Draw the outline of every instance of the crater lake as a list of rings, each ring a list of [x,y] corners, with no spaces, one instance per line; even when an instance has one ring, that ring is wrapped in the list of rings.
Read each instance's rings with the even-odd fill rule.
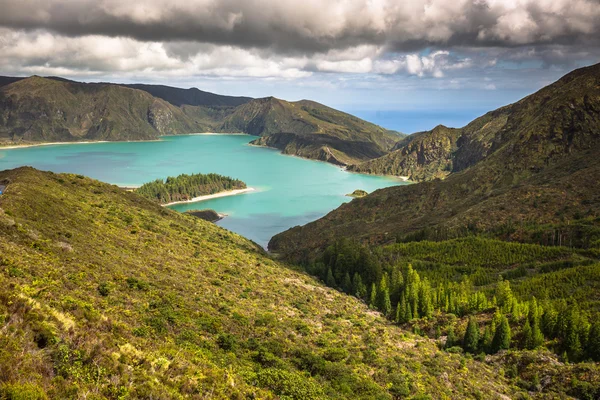
[[[335,165],[280,154],[278,150],[248,145],[256,137],[247,135],[202,135],[166,136],[159,141],[139,142],[115,142],[47,145],[9,149],[0,149],[0,170],[24,166],[32,166],[39,169],[80,174],[120,186],[137,186],[150,181],[186,173],[216,173],[243,180],[248,186],[257,189],[253,192],[192,203],[178,204],[169,207],[180,212],[191,209],[213,209],[228,216],[216,223],[265,246],[273,235],[296,225],[301,225],[321,217],[344,202],[353,200],[345,195],[359,189],[369,192],[385,187],[407,183],[395,178],[365,175],[350,173]]]

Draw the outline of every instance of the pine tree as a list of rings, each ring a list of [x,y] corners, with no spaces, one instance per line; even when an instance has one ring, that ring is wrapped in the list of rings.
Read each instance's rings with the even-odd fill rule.
[[[412,308],[409,302],[406,302],[406,306],[405,313],[406,320],[407,322],[412,320],[413,319]]]
[[[522,334],[523,338],[522,343],[524,348],[529,349],[534,349],[532,330],[529,318],[525,318],[525,323],[523,327]]]
[[[493,334],[491,326],[487,326],[484,331],[484,334],[481,340],[480,348],[485,352],[488,353],[492,352],[491,351],[491,346],[493,338]]]
[[[419,316],[418,307],[418,300],[416,296],[413,298],[412,305],[412,318],[417,319],[421,316]]]
[[[478,352],[479,342],[479,338],[480,334],[478,325],[476,320],[474,317],[470,317],[468,323],[467,327],[463,341],[463,349],[468,352],[474,354]]]
[[[362,283],[362,280],[357,272],[355,272],[352,278],[352,291],[351,293],[357,297],[361,297],[358,294],[358,289],[359,283]]]
[[[542,315],[541,320],[541,328],[543,332],[546,336],[550,338],[554,338],[556,329],[557,319],[557,315],[556,311],[552,308],[547,308]]]
[[[398,302],[396,308],[394,322],[396,322],[398,324],[402,324],[404,320],[404,310],[403,310],[401,302]]]
[[[543,345],[544,343],[544,336],[540,328],[540,324],[536,322],[532,327],[532,343],[533,349],[537,348]]]
[[[361,277],[358,273],[355,273],[353,279],[353,294],[357,297],[363,299],[365,299],[367,292],[366,286],[364,284]]]
[[[586,356],[590,358],[595,361],[600,361],[600,321],[595,321],[590,328],[586,351]]]
[[[502,315],[499,324],[496,329],[491,345],[491,353],[497,353],[499,350],[508,349],[510,348],[511,336],[511,331],[508,320],[506,316]]]
[[[336,282],[332,272],[331,268],[328,268],[326,281],[326,285],[330,287],[335,288],[336,286]]]
[[[373,283],[372,282],[369,300],[369,307],[373,309],[375,309],[377,305],[377,289],[375,284]]]
[[[380,311],[386,316],[390,316],[391,314],[392,308],[389,294],[389,290],[387,288],[382,291],[381,298],[382,298],[382,302],[380,306]]]
[[[406,300],[405,295],[403,292],[401,296],[400,295],[400,300],[397,305],[396,320],[397,323],[402,324],[406,323],[409,319],[407,318],[406,307]]]
[[[353,292],[352,291],[352,284],[350,276],[348,272],[346,272],[344,276],[344,279],[342,285],[344,292],[349,293]]]
[[[445,348],[447,349],[456,345],[457,341],[457,339],[455,333],[454,326],[452,326],[448,328],[447,339],[446,338]]]

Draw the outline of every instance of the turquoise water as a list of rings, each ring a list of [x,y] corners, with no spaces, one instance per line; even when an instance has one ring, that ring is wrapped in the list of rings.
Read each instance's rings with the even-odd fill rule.
[[[207,173],[212,172],[238,178],[257,190],[253,192],[194,203],[175,205],[170,208],[180,211],[209,208],[229,215],[217,224],[252,239],[265,247],[272,236],[293,226],[305,224],[322,216],[350,199],[344,195],[360,188],[369,192],[377,189],[404,183],[393,178],[371,176],[348,173],[331,164],[282,155],[276,150],[247,145],[254,138],[246,135],[195,135],[164,137],[162,141],[146,142],[124,142],[54,145],[4,150],[0,149],[0,171],[26,165],[44,170],[77,173],[121,186],[137,186],[154,179],[186,173]]]

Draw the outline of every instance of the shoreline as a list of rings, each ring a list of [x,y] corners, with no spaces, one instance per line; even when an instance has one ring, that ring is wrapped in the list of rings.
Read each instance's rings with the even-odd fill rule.
[[[16,145],[12,145],[0,146],[0,150],[13,149],[25,148],[43,146],[57,145],[74,144],[87,144],[106,143],[110,143],[110,141],[86,141],[82,142],[50,142],[40,143]]]
[[[203,133],[196,133],[172,135],[162,135],[156,138],[158,139],[136,140],[119,140],[105,141],[107,140],[99,141],[81,141],[59,142],[28,143],[24,144],[14,144],[0,145],[0,150],[4,150],[35,147],[41,146],[58,145],[86,144],[109,143],[126,143],[149,142],[156,142],[165,141],[162,139],[174,136],[200,136],[205,135],[242,136],[252,136],[244,133],[228,133],[206,132]]]
[[[164,207],[179,204],[194,203],[212,199],[217,198],[248,193],[251,192],[256,191],[256,188],[248,187],[244,189],[239,189],[221,192],[209,195],[205,195],[196,197],[189,200],[178,201],[160,205]]]

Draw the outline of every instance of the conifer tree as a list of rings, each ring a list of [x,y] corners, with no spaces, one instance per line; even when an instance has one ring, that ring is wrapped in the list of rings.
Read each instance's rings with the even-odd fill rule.
[[[414,298],[413,296],[412,307],[412,317],[413,319],[417,319],[421,317],[420,316],[418,310],[418,300],[416,296]]]
[[[394,322],[396,322],[398,324],[402,324],[404,319],[404,309],[403,311],[401,302],[398,302],[396,308]]]
[[[336,282],[332,272],[331,268],[328,268],[326,280],[326,285],[330,287],[335,288],[336,286]]]
[[[389,290],[387,288],[382,291],[381,298],[382,298],[382,302],[380,306],[380,311],[386,316],[390,316],[391,314],[392,308],[389,294]]]
[[[409,319],[407,317],[407,309],[406,298],[404,293],[402,293],[401,297],[400,295],[400,300],[397,305],[396,320],[397,323],[402,324],[406,323]]]
[[[540,324],[537,322],[533,324],[532,329],[532,343],[533,349],[537,348],[543,345],[544,343],[544,337],[542,332],[540,328]]]
[[[527,349],[534,349],[532,330],[529,318],[526,318],[525,321],[522,331],[522,337],[523,335],[522,341],[523,347]]]
[[[353,292],[352,291],[352,284],[350,276],[348,272],[346,272],[344,276],[344,279],[342,285],[344,292],[349,293]]]
[[[357,297],[361,297],[358,294],[358,289],[359,283],[362,283],[362,279],[358,273],[356,272],[355,272],[352,278],[352,291],[351,293]]]
[[[447,349],[456,345],[457,341],[457,339],[455,333],[454,326],[450,326],[448,330],[447,337],[445,345],[446,350]]]
[[[363,299],[365,299],[367,292],[366,286],[364,284],[361,277],[358,273],[355,273],[353,279],[353,294],[357,297]]]
[[[595,361],[600,361],[600,323],[597,319],[592,325],[590,329],[587,343],[587,347],[586,356]]]
[[[474,317],[470,317],[468,323],[467,327],[463,341],[463,349],[468,352],[474,354],[478,352],[479,344],[479,338],[480,334],[478,325],[476,320]]]
[[[493,338],[494,333],[493,332],[491,326],[487,326],[484,331],[484,334],[481,340],[481,342],[480,346],[483,351],[487,353],[491,353],[491,346]]]
[[[375,284],[373,283],[372,282],[369,300],[369,307],[373,309],[375,309],[377,305],[377,289]]]
[[[541,328],[543,332],[547,337],[551,338],[555,338],[555,333],[557,322],[557,315],[556,311],[552,308],[546,308],[543,313],[541,319]]]
[[[506,349],[510,348],[511,336],[511,331],[508,320],[503,314],[500,319],[500,323],[497,327],[491,343],[491,353],[496,353],[500,350]]]

